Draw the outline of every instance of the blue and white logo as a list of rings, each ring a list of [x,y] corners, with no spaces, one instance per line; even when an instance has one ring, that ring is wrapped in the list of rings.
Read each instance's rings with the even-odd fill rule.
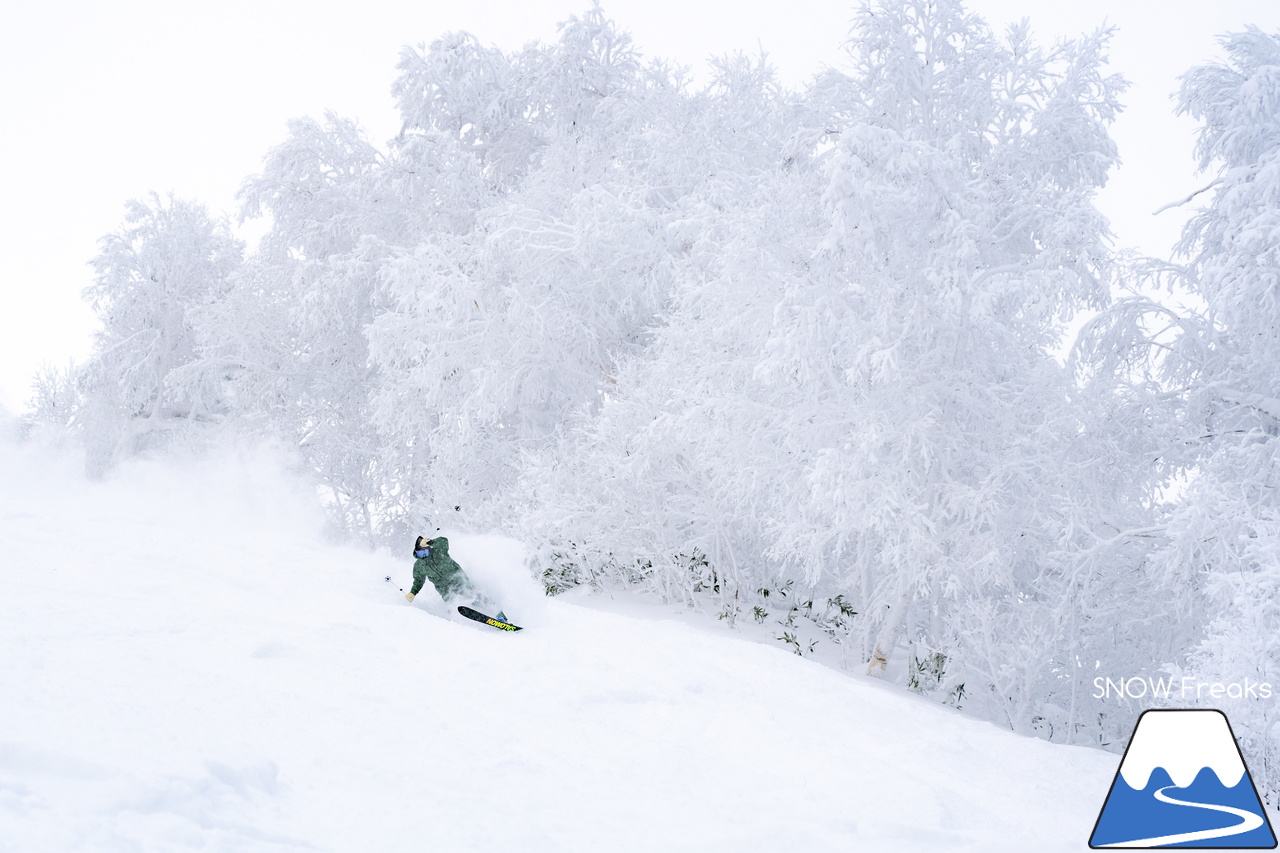
[[[1140,717],[1090,839],[1090,848],[1161,848],[1165,847],[1271,849],[1278,844],[1225,715],[1217,710],[1147,710]]]

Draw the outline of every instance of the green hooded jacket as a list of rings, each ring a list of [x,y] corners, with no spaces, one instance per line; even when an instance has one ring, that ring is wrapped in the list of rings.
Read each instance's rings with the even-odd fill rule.
[[[442,598],[446,600],[467,594],[472,591],[472,585],[458,563],[451,559],[448,553],[448,540],[444,537],[439,537],[425,541],[425,545],[430,551],[429,555],[417,559],[413,567],[414,582],[410,591],[415,596],[420,592],[426,580],[430,580]]]

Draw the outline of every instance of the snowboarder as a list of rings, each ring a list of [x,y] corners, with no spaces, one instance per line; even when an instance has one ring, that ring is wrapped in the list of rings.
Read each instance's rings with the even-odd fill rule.
[[[413,552],[416,559],[413,568],[414,583],[405,598],[412,602],[424,585],[425,581],[429,579],[443,600],[450,604],[456,602],[472,604],[476,608],[490,614],[496,605],[478,590],[456,561],[449,556],[447,538],[440,536],[430,539],[418,535]],[[500,609],[496,614],[497,619],[507,622],[505,615]]]

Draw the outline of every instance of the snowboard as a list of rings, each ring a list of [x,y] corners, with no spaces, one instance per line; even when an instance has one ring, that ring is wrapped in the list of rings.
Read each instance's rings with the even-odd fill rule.
[[[466,606],[459,606],[457,609],[461,615],[469,619],[486,624],[505,631],[521,631],[521,627],[486,615]]]

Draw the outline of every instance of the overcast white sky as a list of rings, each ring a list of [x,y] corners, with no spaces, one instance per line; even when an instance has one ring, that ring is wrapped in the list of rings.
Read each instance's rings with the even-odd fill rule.
[[[234,213],[234,193],[270,147],[283,139],[287,119],[331,110],[359,120],[377,142],[398,130],[389,92],[399,49],[460,28],[504,49],[555,38],[556,23],[589,7],[590,0],[366,0],[344,3],[305,0],[46,0],[6,3],[0,13],[0,408],[20,411],[29,397],[30,376],[43,363],[61,365],[89,354],[94,318],[81,299],[98,238],[118,228],[126,199],[170,191],[205,202],[212,210]],[[1117,26],[1111,65],[1131,80],[1126,112],[1112,131],[1125,161],[1100,200],[1123,246],[1166,255],[1182,221],[1178,210],[1153,217],[1151,212],[1199,187],[1191,159],[1192,124],[1173,116],[1169,97],[1186,68],[1218,57],[1215,35],[1251,24],[1280,32],[1280,2],[1268,0],[970,0],[969,7],[998,27],[1025,16],[1042,42],[1094,29],[1105,21]],[[644,55],[673,59],[701,70],[708,55],[764,48],[786,83],[799,84],[824,65],[838,65],[855,3],[832,0],[605,0],[604,10],[630,32]]]

